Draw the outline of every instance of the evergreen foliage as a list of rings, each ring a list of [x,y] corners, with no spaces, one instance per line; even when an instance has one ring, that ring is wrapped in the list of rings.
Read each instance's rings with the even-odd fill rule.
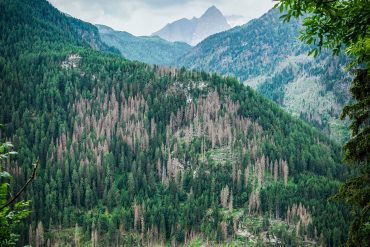
[[[353,176],[342,186],[340,191],[334,198],[343,200],[353,205],[353,220],[350,228],[347,246],[368,246],[370,239],[370,214],[369,210],[370,202],[370,182],[369,178],[370,166],[370,158],[369,154],[370,146],[370,45],[370,7],[368,0],[327,1],[307,0],[303,1],[289,0],[282,0],[277,4],[282,12],[285,8],[288,12],[281,17],[287,22],[293,17],[297,18],[307,13],[311,13],[304,20],[303,24],[305,28],[301,35],[301,39],[309,44],[313,43],[315,45],[311,53],[318,54],[322,48],[331,48],[336,55],[344,48],[352,61],[349,67],[352,69],[354,76],[350,90],[353,97],[353,102],[343,108],[342,119],[348,116],[351,121],[351,138],[344,146],[344,157],[346,161],[350,163],[353,169]]]

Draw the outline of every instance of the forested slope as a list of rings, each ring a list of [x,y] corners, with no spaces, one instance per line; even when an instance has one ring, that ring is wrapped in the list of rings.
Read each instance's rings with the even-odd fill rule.
[[[324,51],[315,58],[307,55],[311,48],[298,39],[302,21],[293,19],[289,22],[283,22],[280,18],[279,9],[272,9],[260,18],[253,20],[242,26],[211,36],[192,49],[188,54],[178,59],[177,66],[183,66],[222,74],[235,76],[242,82],[251,86],[264,95],[273,100],[289,112],[308,121],[323,130],[334,139],[340,142],[348,136],[342,123],[339,119],[340,111],[344,104],[350,100],[348,89],[351,79],[350,74],[344,70],[348,59],[343,55],[334,58],[330,51]]]
[[[214,244],[226,241],[241,245],[275,243],[294,246],[322,244],[328,246],[337,246],[346,239],[348,212],[343,206],[327,200],[337,189],[347,172],[341,162],[340,148],[326,137],[308,125],[284,112],[278,106],[232,78],[185,70],[165,69],[126,60],[117,55],[95,51],[89,37],[75,29],[83,25],[77,21],[73,23],[44,0],[0,0],[1,55],[0,62],[0,122],[6,124],[5,136],[11,140],[19,152],[17,160],[9,169],[17,177],[13,183],[15,189],[30,176],[32,161],[39,159],[41,165],[36,179],[27,191],[26,199],[32,200],[32,215],[19,231],[22,237],[20,245],[29,243],[39,247],[44,244],[69,246],[90,244],[100,246],[174,244],[208,241]]]

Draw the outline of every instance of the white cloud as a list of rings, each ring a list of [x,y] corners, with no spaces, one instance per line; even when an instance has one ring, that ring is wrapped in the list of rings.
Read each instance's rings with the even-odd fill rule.
[[[124,30],[136,35],[149,35],[158,30],[168,23],[181,18],[191,18],[194,16],[198,17],[204,13],[206,9],[212,5],[217,7],[226,15],[242,15],[250,19],[259,17],[273,6],[272,0],[49,0],[49,2],[62,11],[82,20],[96,24],[103,24],[111,27],[117,30]]]

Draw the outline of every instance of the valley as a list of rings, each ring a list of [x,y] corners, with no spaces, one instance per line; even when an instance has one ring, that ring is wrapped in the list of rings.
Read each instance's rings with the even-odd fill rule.
[[[184,43],[165,40],[163,30],[155,36],[136,36],[101,25],[94,25],[64,14],[46,0],[0,0],[0,39],[0,123],[5,124],[0,136],[13,144],[18,156],[1,163],[14,177],[9,183],[12,193],[18,191],[31,175],[33,162],[41,163],[36,176],[21,198],[30,201],[29,216],[21,221],[14,230],[17,246],[288,246],[338,246],[345,243],[351,219],[350,208],[345,204],[327,199],[337,192],[350,173],[342,159],[341,142],[347,138],[346,125],[338,120],[340,110],[350,99],[348,89],[351,78],[343,68],[348,60],[344,55],[333,58],[327,50],[315,58],[306,55],[310,49],[297,42],[300,21],[280,22],[278,10],[271,10],[262,17],[231,29],[225,20],[207,39],[193,36],[190,42],[194,47]],[[218,15],[217,7],[211,7],[204,16]],[[6,193],[0,201],[7,199]]]

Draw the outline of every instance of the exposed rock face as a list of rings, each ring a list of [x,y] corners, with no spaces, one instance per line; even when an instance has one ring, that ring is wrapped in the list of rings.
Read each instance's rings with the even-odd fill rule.
[[[212,5],[200,18],[193,17],[191,20],[184,18],[168,24],[163,28],[152,35],[157,35],[169,41],[182,41],[194,46],[209,36],[216,33],[224,31],[230,28],[230,26],[225,18],[219,9]]]

